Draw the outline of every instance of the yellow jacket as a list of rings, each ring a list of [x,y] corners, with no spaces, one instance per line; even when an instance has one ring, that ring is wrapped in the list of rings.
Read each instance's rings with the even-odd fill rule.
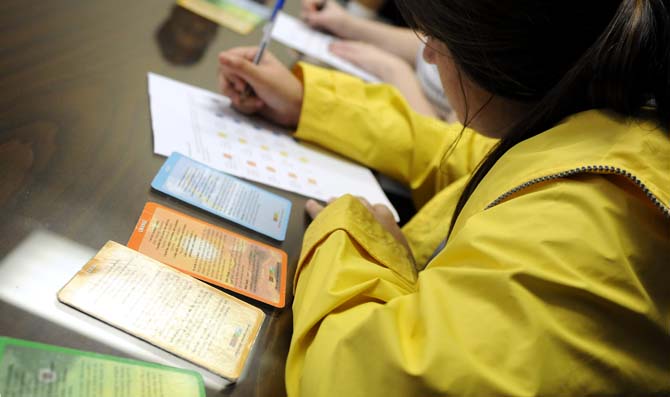
[[[601,111],[590,111],[572,116],[559,125],[512,148],[491,170],[467,203],[445,248],[425,264],[446,235],[453,208],[466,179],[493,143],[467,130],[451,156],[440,166],[444,154],[461,129],[415,114],[393,89],[384,85],[367,85],[339,73],[301,65],[306,95],[296,137],[318,143],[409,184],[421,211],[403,228],[419,265],[417,270],[407,258],[404,250],[355,199],[347,195],[327,207],[307,229],[296,276],[293,335],[286,370],[288,396],[519,396],[670,395],[670,137],[649,122],[621,119]]]

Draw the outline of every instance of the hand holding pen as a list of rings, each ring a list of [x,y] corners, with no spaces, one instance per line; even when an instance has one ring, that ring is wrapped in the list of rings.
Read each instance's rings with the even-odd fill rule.
[[[269,119],[284,126],[293,127],[297,125],[302,106],[303,94],[303,85],[271,52],[266,51],[258,64],[253,63],[260,49],[256,47],[238,47],[219,53],[220,66],[219,71],[219,80],[221,92],[230,98],[233,107],[240,112],[246,114],[260,114]],[[252,96],[242,95],[247,88],[252,87]]]
[[[260,62],[266,49],[270,42],[272,37],[272,32],[277,16],[283,7],[286,0],[276,0],[272,13],[268,22],[264,25],[263,30],[263,35],[260,43],[259,48],[253,60],[254,64],[258,65]],[[254,94],[251,86],[247,85],[245,89],[242,93],[243,97],[248,97]]]

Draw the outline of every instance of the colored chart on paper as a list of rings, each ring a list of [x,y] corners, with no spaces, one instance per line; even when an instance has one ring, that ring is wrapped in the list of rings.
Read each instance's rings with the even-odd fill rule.
[[[392,209],[397,220],[398,216],[371,171],[366,168],[320,149],[298,142],[283,129],[266,122],[241,115],[231,108],[229,98],[161,76],[149,73],[149,90],[155,153],[166,156],[176,151],[216,169],[237,176],[324,201],[347,194],[365,197],[371,203],[381,203]]]

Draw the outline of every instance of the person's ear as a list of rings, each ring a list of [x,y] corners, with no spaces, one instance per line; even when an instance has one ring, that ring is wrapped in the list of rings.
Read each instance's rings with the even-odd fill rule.
[[[423,52],[423,57],[426,62],[430,64],[434,64],[435,62],[435,51],[428,44],[424,47]]]
[[[443,48],[445,48],[444,44],[439,41],[432,38],[433,37],[427,37],[426,44],[423,51],[423,57],[426,62],[430,64],[435,64],[439,55],[442,51]]]

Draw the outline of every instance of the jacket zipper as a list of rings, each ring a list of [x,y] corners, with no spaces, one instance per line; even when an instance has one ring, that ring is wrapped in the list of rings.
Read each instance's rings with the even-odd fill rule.
[[[666,206],[648,189],[646,185],[635,176],[629,172],[617,167],[602,165],[593,165],[580,167],[530,180],[508,191],[500,196],[485,208],[489,209],[499,204],[514,194],[535,184],[551,180],[563,178],[582,173],[614,174],[625,177],[639,187],[643,192],[659,210],[663,213],[666,218],[670,218],[670,208]]]

